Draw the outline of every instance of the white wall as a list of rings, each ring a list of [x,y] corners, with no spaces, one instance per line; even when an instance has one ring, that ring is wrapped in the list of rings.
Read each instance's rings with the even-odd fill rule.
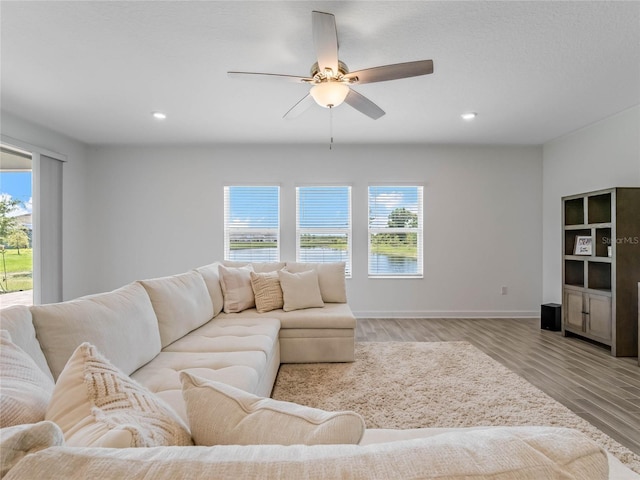
[[[561,303],[562,294],[561,287],[562,280],[561,253],[561,197],[612,187],[640,187],[640,106],[636,106],[592,125],[547,143],[543,148],[543,301]]]
[[[542,151],[540,147],[384,146],[338,145],[330,152],[326,146],[266,145],[230,145],[206,147],[91,147],[88,152],[87,207],[91,215],[84,232],[91,249],[83,269],[91,273],[86,289],[95,292],[113,289],[135,279],[173,274],[223,258],[223,185],[235,183],[276,183],[281,185],[282,259],[294,260],[295,255],[295,186],[301,184],[351,184],[354,226],[353,278],[348,281],[349,302],[358,316],[537,316],[541,299],[542,221]],[[419,182],[425,184],[425,254],[424,279],[415,280],[367,279],[367,185],[382,182]],[[508,286],[508,295],[500,295],[500,286]]]
[[[86,199],[85,183],[86,171],[86,150],[85,145],[72,139],[3,111],[1,115],[1,131],[3,139],[9,143],[13,140],[66,156],[66,161],[63,167],[63,248],[63,299],[69,299],[87,293],[88,277],[93,273],[86,270],[84,261],[87,256],[86,229],[87,213],[85,209]]]

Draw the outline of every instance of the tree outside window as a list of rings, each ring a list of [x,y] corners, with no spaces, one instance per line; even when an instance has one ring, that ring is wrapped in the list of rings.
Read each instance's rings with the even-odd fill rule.
[[[369,277],[421,277],[423,273],[422,264],[422,220],[423,186],[377,186],[369,188]]]

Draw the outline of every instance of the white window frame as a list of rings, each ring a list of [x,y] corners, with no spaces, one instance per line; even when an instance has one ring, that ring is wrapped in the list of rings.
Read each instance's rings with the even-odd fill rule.
[[[416,216],[417,214],[418,228],[404,228],[372,227],[369,218],[367,222],[368,226],[368,233],[367,237],[368,249],[367,261],[368,265],[368,277],[374,279],[383,278],[390,279],[403,278],[401,279],[423,278],[424,274],[424,260],[423,256],[424,234],[424,186],[419,184],[389,183],[391,184],[383,184],[369,185],[367,189],[367,196],[368,212],[371,212],[371,192],[372,188],[416,188],[418,196]],[[417,240],[417,271],[414,273],[378,273],[372,272],[371,258],[372,250],[372,246],[371,241],[372,235],[381,233],[389,234],[398,233],[415,233]]]
[[[230,238],[235,234],[263,235],[276,238],[276,255],[274,259],[264,260],[279,262],[280,258],[281,245],[280,236],[281,221],[280,216],[280,208],[281,190],[279,185],[255,185],[232,184],[224,186],[224,225],[223,229],[224,233],[224,260],[230,260],[231,243]],[[277,227],[273,228],[257,227],[248,227],[244,226],[240,227],[233,226],[229,224],[231,207],[230,202],[230,195],[229,188],[277,188]]]
[[[352,278],[352,187],[349,185],[326,185],[302,185],[296,186],[296,258],[299,262],[303,261],[301,258],[301,239],[303,235],[329,235],[333,234],[340,235],[345,235],[347,239],[347,257],[345,271],[345,278]],[[300,188],[346,188],[348,195],[348,226],[343,228],[334,226],[322,227],[300,227]]]

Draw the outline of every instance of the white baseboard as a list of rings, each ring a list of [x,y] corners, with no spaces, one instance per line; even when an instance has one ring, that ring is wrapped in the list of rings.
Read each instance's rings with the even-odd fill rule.
[[[392,318],[396,319],[419,318],[540,318],[540,311],[353,311],[355,318]]]

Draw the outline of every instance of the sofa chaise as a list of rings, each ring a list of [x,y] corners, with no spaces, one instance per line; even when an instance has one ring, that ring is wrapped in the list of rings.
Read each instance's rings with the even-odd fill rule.
[[[269,399],[280,363],[353,361],[356,321],[346,301],[344,264],[265,263],[248,265],[228,262],[218,262],[178,275],[138,281],[109,292],[60,303],[28,307],[11,307],[0,311],[2,336],[2,475],[8,478],[463,478],[640,478],[580,433],[572,430],[546,427],[500,427],[469,429],[365,430],[363,421],[354,412],[323,412]],[[24,375],[9,356],[13,349],[34,365],[23,394],[27,401],[16,410],[4,398]],[[138,417],[151,425],[148,435],[118,409],[124,400],[112,394],[124,385],[135,393],[125,399],[135,398]],[[145,409],[155,401],[172,418],[164,425]],[[225,426],[235,414],[235,440],[224,446]],[[182,432],[181,442],[155,442],[159,434]],[[270,430],[283,429],[281,444],[264,444]],[[94,396],[106,395],[110,400],[99,405]],[[92,397],[72,409],[82,395]],[[117,381],[100,383],[111,374]],[[89,370],[102,362],[101,370]],[[188,402],[193,396],[200,404]]]

